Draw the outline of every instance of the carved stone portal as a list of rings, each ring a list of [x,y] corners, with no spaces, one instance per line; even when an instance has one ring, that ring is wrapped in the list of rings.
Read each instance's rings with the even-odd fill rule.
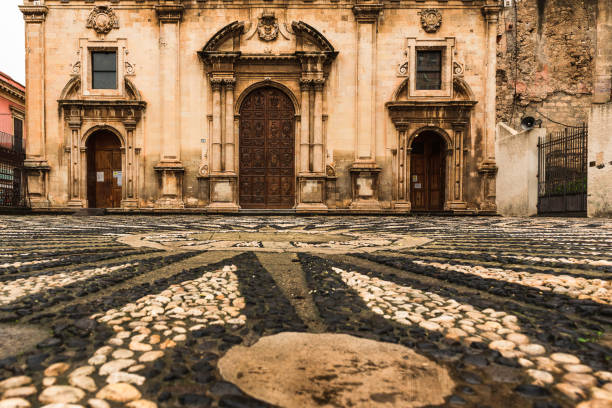
[[[423,29],[428,33],[434,33],[438,31],[442,23],[442,15],[438,9],[425,9],[419,13],[421,17],[421,24]]]
[[[106,34],[110,32],[113,28],[119,28],[119,23],[118,18],[115,13],[113,9],[107,6],[98,6],[93,9],[88,18],[86,28],[92,28],[99,34]]]

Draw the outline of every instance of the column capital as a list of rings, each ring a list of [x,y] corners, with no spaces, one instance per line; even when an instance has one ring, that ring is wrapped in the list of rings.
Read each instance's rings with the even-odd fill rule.
[[[49,9],[45,6],[35,5],[21,5],[19,7],[24,17],[25,23],[41,23],[45,21]]]
[[[235,86],[236,80],[233,78],[227,78],[222,80],[222,84],[225,86],[226,90],[233,90]]]
[[[300,79],[299,84],[300,82],[300,88],[302,91],[306,91],[310,89],[312,85],[312,80],[310,79]]]
[[[181,21],[184,9],[184,6],[181,4],[162,4],[155,6],[155,8],[159,21],[163,23],[177,23]]]
[[[72,129],[79,129],[81,128],[82,120],[80,116],[73,116],[68,118],[68,126]]]
[[[123,123],[126,130],[133,130],[135,129],[137,125],[137,121],[133,119],[125,119]]]
[[[498,21],[500,12],[501,11],[501,7],[497,5],[485,5],[481,9],[486,21],[490,23],[495,23]]]
[[[377,3],[361,3],[353,6],[352,10],[358,23],[376,23],[379,15],[383,8],[383,4]]]
[[[211,89],[214,91],[220,91],[224,83],[224,80],[222,79],[216,78],[212,78],[210,79]]]
[[[325,81],[324,79],[316,79],[318,80],[313,80],[313,84],[315,91],[320,92],[322,91],[324,87]]]

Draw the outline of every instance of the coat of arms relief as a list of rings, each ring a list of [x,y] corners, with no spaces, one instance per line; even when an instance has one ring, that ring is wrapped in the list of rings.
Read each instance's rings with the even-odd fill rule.
[[[275,17],[274,13],[264,13],[260,18],[257,27],[257,31],[260,39],[264,41],[271,41],[275,40],[278,36],[279,30],[279,26]]]
[[[98,34],[106,34],[110,32],[113,28],[119,28],[119,21],[113,9],[107,6],[98,6],[93,9],[88,18],[87,22],[86,27],[94,29]]]

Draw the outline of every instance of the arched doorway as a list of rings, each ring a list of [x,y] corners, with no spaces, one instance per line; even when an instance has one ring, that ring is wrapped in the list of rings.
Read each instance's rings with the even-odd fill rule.
[[[292,101],[284,92],[274,87],[262,87],[254,90],[246,96],[240,108],[239,149],[239,203],[241,207],[254,209],[263,208],[280,209],[293,207],[295,203],[295,111]]]
[[[446,144],[442,136],[435,132],[431,131],[426,131],[419,134],[413,141],[411,145],[410,174],[411,190],[411,202],[413,210],[434,211],[441,211],[444,207],[445,188],[444,184],[445,176],[445,158]]]
[[[92,134],[88,139],[86,144],[87,150],[87,191],[89,208],[117,208],[121,206],[122,192],[122,179],[121,144],[117,136],[113,133],[107,130],[100,130]]]

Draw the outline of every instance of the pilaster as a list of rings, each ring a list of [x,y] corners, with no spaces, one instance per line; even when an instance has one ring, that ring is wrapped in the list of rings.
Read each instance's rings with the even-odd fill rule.
[[[160,160],[154,169],[159,172],[161,186],[160,187],[161,195],[156,204],[163,208],[184,208],[182,197],[182,179],[184,171],[180,157],[181,136],[180,131],[180,85],[178,72],[180,72],[179,55],[180,27],[184,6],[178,2],[165,2],[156,6],[156,10],[160,26],[160,37],[159,41],[160,53],[160,65],[159,72],[161,103],[164,113],[160,116],[162,138]]]
[[[25,167],[31,206],[41,208],[49,207],[50,203],[48,197],[48,174],[50,169],[46,155],[46,137],[45,86],[44,82],[45,74],[45,22],[48,11],[47,7],[43,5],[24,5],[19,7],[25,20],[26,62],[26,84],[27,88],[26,109],[26,152]]]
[[[376,165],[375,136],[376,132],[375,109],[376,92],[375,79],[377,56],[377,28],[380,11],[384,8],[382,4],[373,3],[360,3],[353,6],[353,11],[357,25],[357,40],[355,113],[356,121],[355,152],[355,160],[350,170],[353,194],[352,209],[381,209],[378,199],[378,177],[381,169]]]

